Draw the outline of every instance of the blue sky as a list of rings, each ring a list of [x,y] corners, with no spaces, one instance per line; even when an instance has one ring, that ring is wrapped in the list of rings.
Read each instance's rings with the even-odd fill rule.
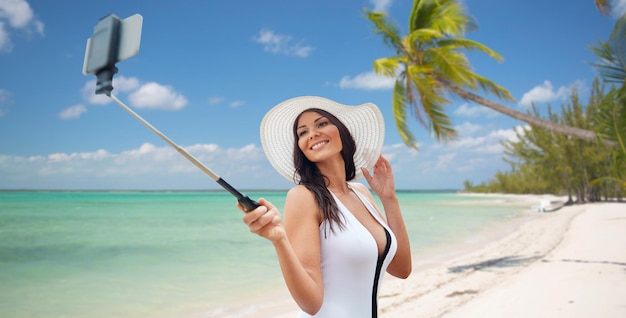
[[[123,19],[137,13],[144,17],[139,55],[119,63],[113,93],[166,135],[231,184],[239,189],[286,189],[292,186],[272,169],[262,152],[258,132],[260,121],[266,111],[283,100],[302,95],[319,95],[350,105],[373,102],[383,110],[386,122],[385,156],[391,160],[398,189],[460,189],[465,179],[477,184],[488,179],[499,170],[507,170],[500,141],[511,139],[521,123],[459,99],[446,108],[460,134],[458,141],[440,144],[414,119],[410,125],[419,142],[419,152],[403,145],[390,115],[391,81],[373,76],[372,61],[394,54],[372,31],[372,24],[363,17],[363,8],[386,12],[405,31],[412,0],[348,1],[249,1],[190,1],[0,0],[0,189],[219,189],[218,185],[113,102],[101,95],[95,96],[95,76],[82,74],[85,45],[99,19],[112,12]],[[480,28],[466,35],[503,55],[502,63],[476,53],[468,54],[476,72],[507,88],[517,100],[503,104],[524,112],[532,101],[541,109],[561,106],[574,85],[585,102],[596,71],[589,63],[596,61],[588,46],[607,39],[618,15],[626,10],[626,0],[614,1],[612,17],[600,14],[592,0],[540,1],[463,0],[463,4]]]

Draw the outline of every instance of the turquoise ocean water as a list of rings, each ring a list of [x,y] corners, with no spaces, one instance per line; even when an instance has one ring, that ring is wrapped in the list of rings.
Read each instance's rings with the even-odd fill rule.
[[[228,304],[282,287],[283,281],[270,243],[250,233],[241,220],[242,213],[235,208],[236,200],[227,192],[84,192],[0,191],[0,317],[209,317],[214,313],[227,311]],[[438,246],[468,239],[488,226],[521,216],[526,206],[507,203],[498,198],[460,196],[450,191],[407,191],[398,193],[414,253]],[[252,198],[264,197],[282,208],[286,192],[245,192]]]

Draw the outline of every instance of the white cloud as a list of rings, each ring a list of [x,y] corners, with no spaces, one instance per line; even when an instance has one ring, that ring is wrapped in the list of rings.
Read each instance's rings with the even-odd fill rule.
[[[562,86],[557,89],[555,89],[550,81],[547,80],[541,85],[536,86],[522,96],[522,98],[517,105],[524,107],[530,107],[534,101],[534,103],[548,103],[554,101],[562,101],[567,99],[571,94],[573,89],[576,89],[579,93],[584,92],[587,88],[583,80],[577,80],[568,87]]]
[[[223,97],[214,96],[216,97],[209,97],[206,102],[210,105],[218,105],[224,103],[227,99]],[[242,100],[235,100],[227,103],[228,108],[237,108],[241,106],[246,104],[246,102]]]
[[[165,110],[178,110],[183,108],[188,102],[186,98],[178,93],[170,86],[164,86],[154,82],[150,82],[143,85],[137,90],[130,94],[129,98],[132,105],[138,108],[160,109]]]
[[[33,14],[32,10],[27,2],[23,0],[2,0],[0,3],[0,18],[8,20],[11,27],[18,29],[26,27],[33,19]]]
[[[372,5],[372,11],[377,12],[387,12],[392,3],[392,0],[371,0],[369,1]]]
[[[391,162],[398,190],[399,189],[457,189],[462,187],[463,181],[469,180],[475,184],[485,181],[499,171],[507,171],[510,167],[503,160],[503,152],[502,141],[515,141],[515,131],[522,128],[518,127],[508,130],[499,130],[487,131],[483,128],[479,129],[472,124],[468,124],[469,129],[475,131],[473,136],[462,137],[452,142],[420,145],[419,152],[400,144],[384,147],[383,153]]]
[[[69,153],[57,153],[29,157],[25,156],[0,155],[0,188],[92,189],[220,189],[218,185],[200,170],[169,146],[156,146],[150,143],[145,143],[138,148],[114,153],[101,149],[91,152]],[[253,188],[267,188],[268,180],[274,179],[279,188],[285,189],[290,185],[274,171],[266,160],[260,147],[251,144],[240,148],[222,148],[214,144],[198,144],[183,148],[234,186]]]
[[[36,18],[28,2],[24,0],[0,0],[0,51],[8,52],[11,51],[13,46],[11,41],[9,28],[22,31],[29,33],[35,32],[43,36],[44,28],[44,24]]]
[[[236,108],[245,104],[245,102],[240,100],[235,100],[237,101],[233,101],[229,103],[229,107],[232,108]]]
[[[453,114],[465,117],[473,117],[471,118],[482,117],[492,118],[499,115],[499,113],[491,109],[481,105],[470,106],[466,103],[464,103],[455,110]]]
[[[511,140],[515,139],[515,134],[516,128],[512,129],[500,129],[492,131],[488,134],[488,137],[492,137],[503,140]]]
[[[214,97],[209,97],[207,100],[210,106],[211,105],[215,105],[219,104],[225,100],[225,98],[224,97],[220,97],[216,96]]]
[[[76,159],[85,160],[101,160],[106,158],[110,156],[110,155],[106,150],[100,149],[94,152],[86,152],[66,154],[67,153],[54,153],[47,156],[48,160],[51,162],[69,162]]]
[[[267,29],[263,29],[259,31],[259,35],[253,39],[258,43],[263,44],[264,51],[273,53],[274,54],[279,54],[304,58],[308,57],[314,48],[301,42],[294,43],[292,42],[293,38],[292,36],[274,33],[274,31]]]
[[[122,76],[118,76],[120,77],[114,77],[113,80],[114,93],[117,92],[129,92],[138,88],[140,83],[138,79],[134,77],[130,77],[130,78]]]
[[[12,93],[7,90],[3,89],[0,89],[0,104],[8,103],[10,100],[11,94]]]
[[[484,128],[480,125],[473,124],[469,122],[464,122],[463,124],[455,126],[454,128],[458,131],[460,136],[467,135],[471,135],[482,130]]]
[[[561,86],[558,90],[555,91],[551,82],[549,81],[543,81],[545,82],[541,85],[536,86],[526,93],[524,93],[518,104],[519,105],[524,107],[528,107],[532,105],[532,103],[545,103],[557,100],[566,98],[569,90],[565,87]]]
[[[465,153],[484,154],[494,154],[501,153],[502,148],[500,144],[501,141],[511,141],[515,140],[515,134],[516,128],[503,130],[503,129],[484,132],[485,134],[474,136],[462,136],[459,138],[446,144],[437,144],[432,147],[436,149],[446,149],[465,152]]]
[[[59,118],[66,120],[71,119],[75,119],[79,118],[82,114],[86,112],[87,110],[85,106],[81,104],[77,104],[79,105],[72,106],[65,109],[59,113]]]
[[[435,168],[438,170],[444,169],[448,168],[451,163],[453,163],[454,160],[457,155],[457,153],[446,153],[448,154],[444,154],[437,157],[437,163]]]
[[[185,107],[188,101],[184,96],[174,90],[171,86],[167,86],[152,82],[141,84],[138,78],[119,76],[113,78],[113,95],[118,96],[121,94],[127,94],[131,104],[135,107],[139,108],[143,108],[167,110],[179,110]],[[88,105],[105,105],[113,102],[110,98],[104,94],[95,94],[96,82],[96,78],[86,82],[81,91],[83,97]],[[61,115],[63,119],[77,118],[84,113],[87,112],[87,108],[72,106],[64,110]]]
[[[378,90],[384,90],[393,88],[394,83],[396,79],[381,76],[372,71],[372,72],[361,73],[354,77],[346,76],[343,77],[338,84],[340,88],[355,89]]]

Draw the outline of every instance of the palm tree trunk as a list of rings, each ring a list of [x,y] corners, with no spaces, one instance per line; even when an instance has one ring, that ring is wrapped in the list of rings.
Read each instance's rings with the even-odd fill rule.
[[[466,100],[469,100],[506,115],[513,118],[527,123],[533,126],[539,127],[547,130],[590,141],[597,141],[596,132],[579,128],[562,125],[545,119],[533,116],[529,114],[518,111],[492,101],[450,84],[448,81],[439,78],[438,81],[448,90],[456,94]],[[616,146],[616,143],[608,141],[602,141],[606,144],[612,146]]]

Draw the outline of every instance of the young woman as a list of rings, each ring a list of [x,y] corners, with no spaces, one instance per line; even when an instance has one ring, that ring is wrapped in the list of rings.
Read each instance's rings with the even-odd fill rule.
[[[287,194],[284,209],[284,223],[278,209],[270,202],[259,198],[261,206],[245,214],[243,219],[251,231],[271,241],[277,254],[285,282],[294,300],[302,310],[298,317],[359,317],[378,317],[377,301],[379,287],[385,272],[401,278],[407,278],[412,269],[409,241],[395,190],[394,180],[390,164],[381,154],[384,137],[384,122],[379,109],[373,104],[346,106],[321,97],[305,96],[288,100],[272,108],[265,116],[261,124],[261,141],[268,160],[279,173],[296,184]],[[363,176],[382,204],[384,214],[380,212],[373,195],[363,183],[351,182]]]

